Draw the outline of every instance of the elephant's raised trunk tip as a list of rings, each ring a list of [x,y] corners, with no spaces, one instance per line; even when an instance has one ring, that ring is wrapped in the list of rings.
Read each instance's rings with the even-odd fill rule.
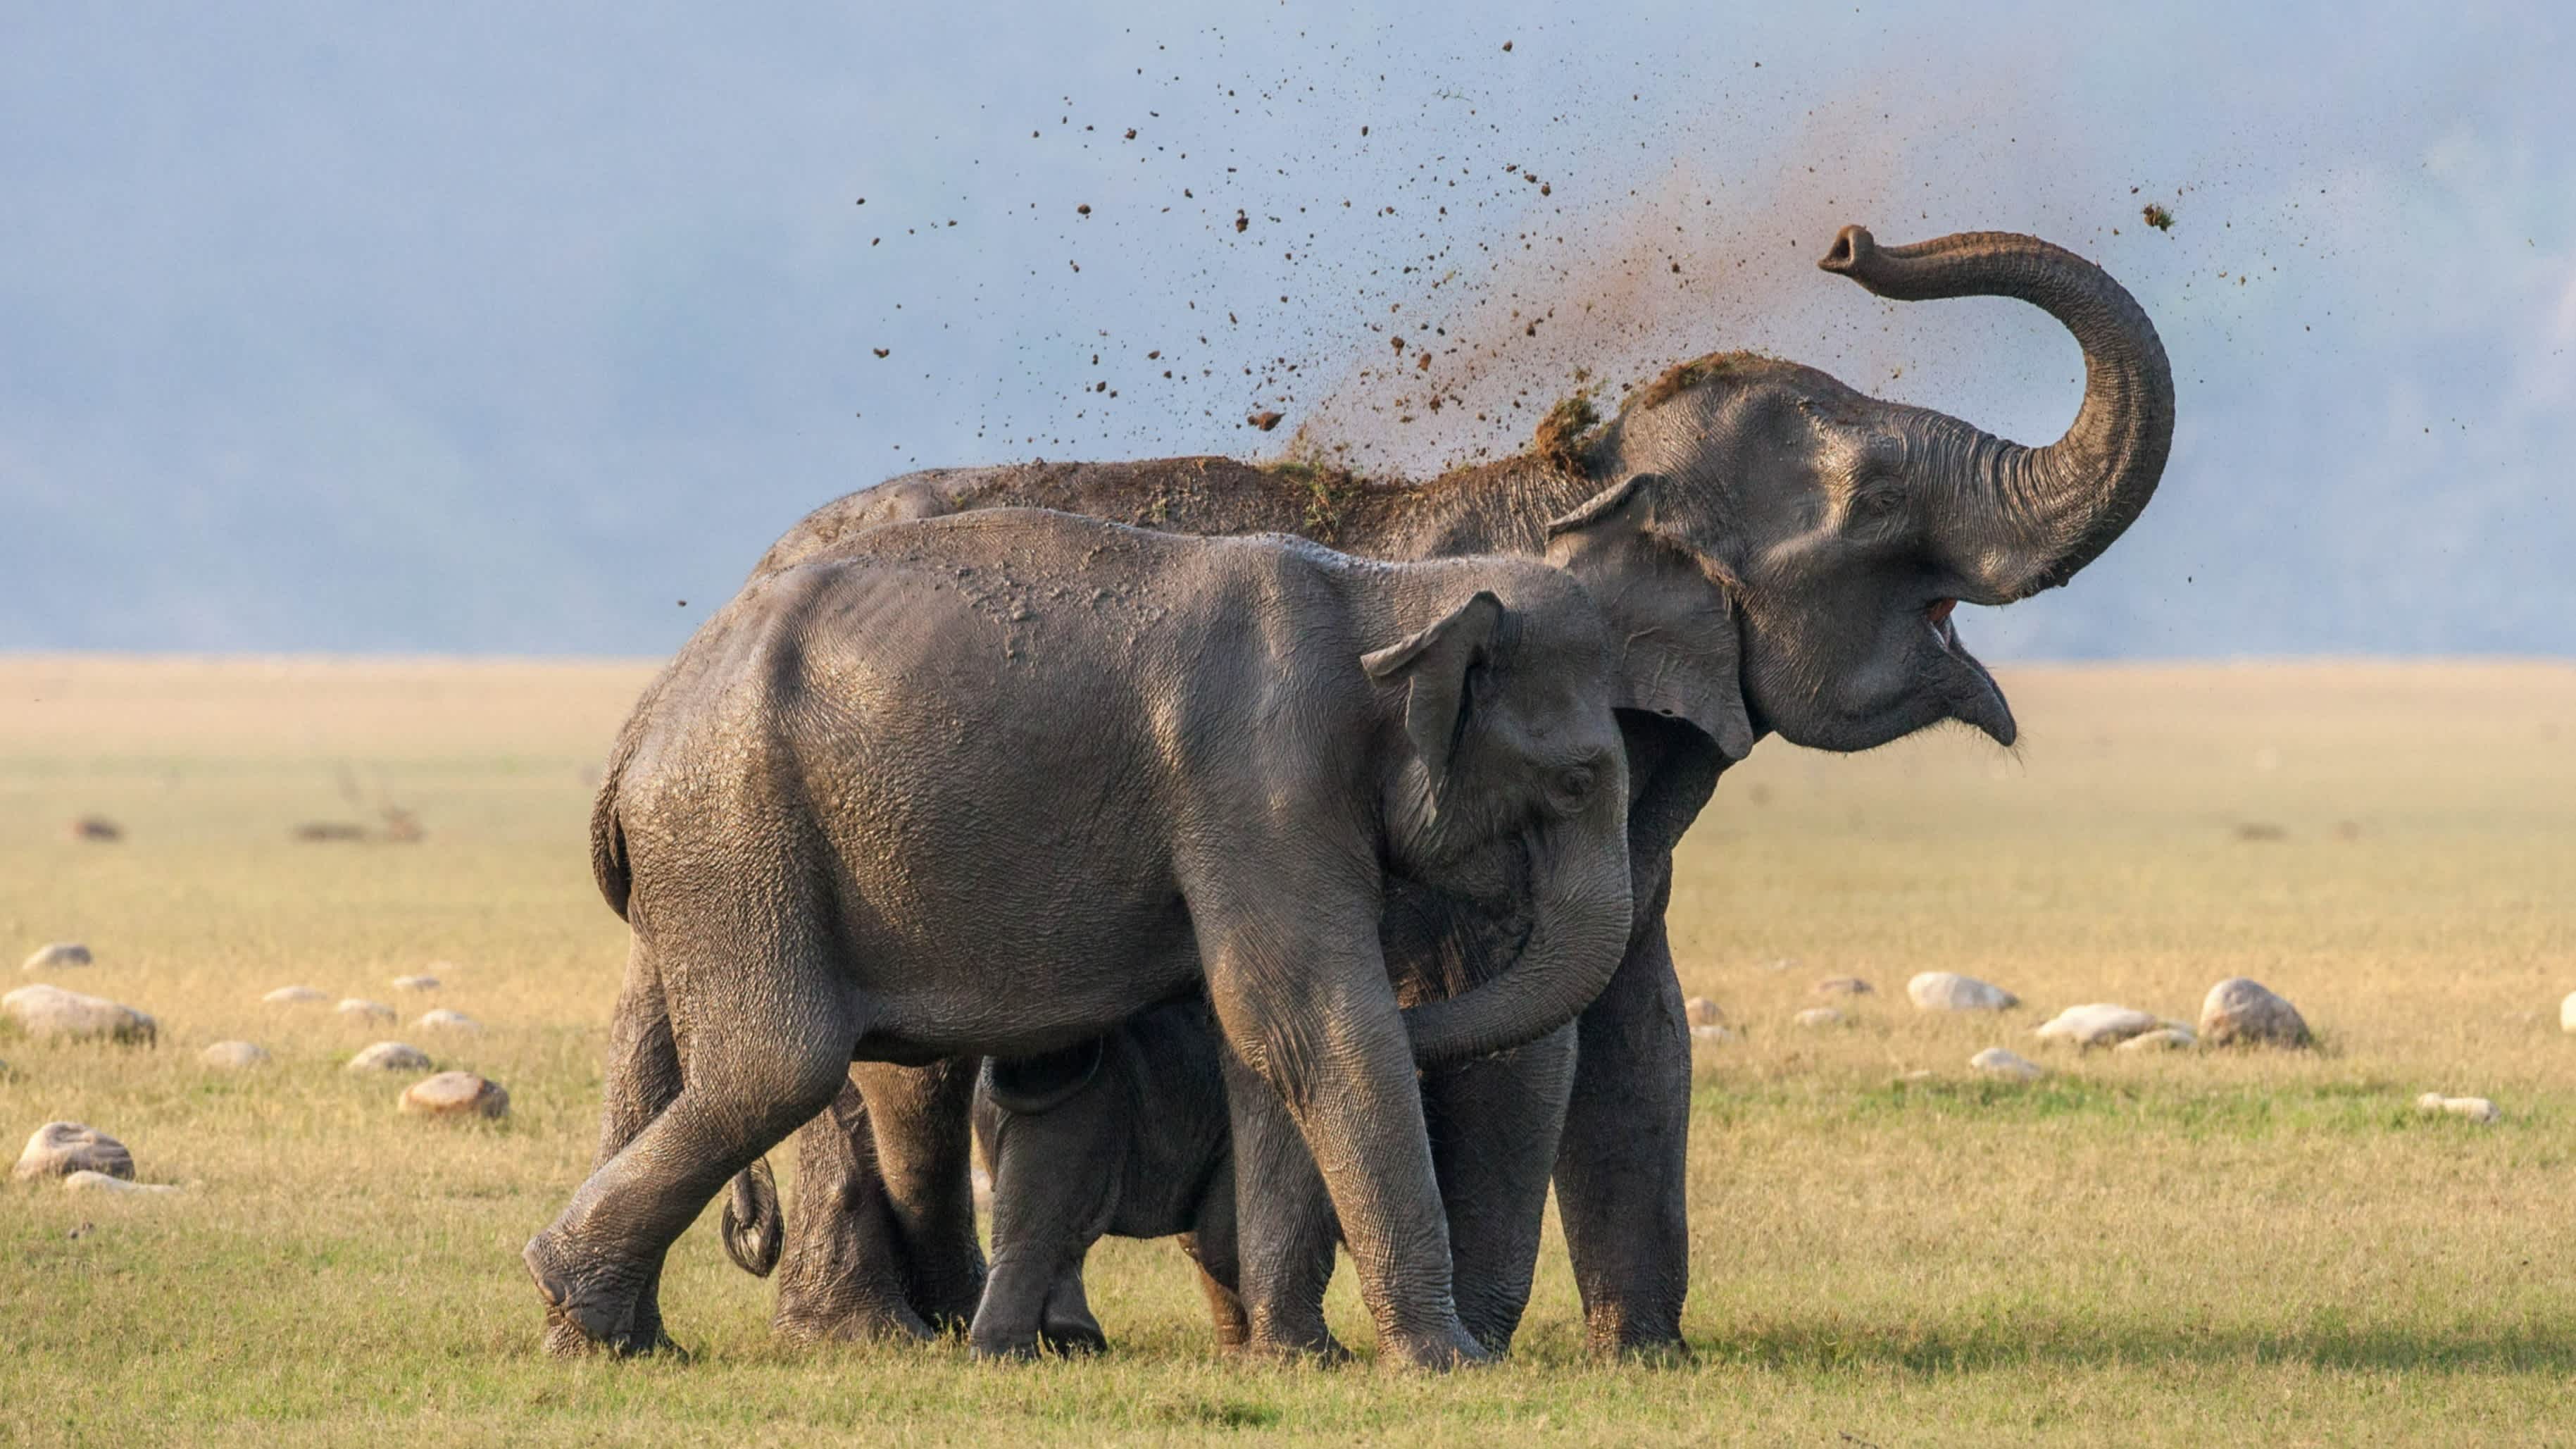
[[[1857,278],[1875,253],[1875,244],[1871,234],[1865,227],[1855,224],[1842,227],[1829,251],[1818,263],[1819,268],[1828,272]]]

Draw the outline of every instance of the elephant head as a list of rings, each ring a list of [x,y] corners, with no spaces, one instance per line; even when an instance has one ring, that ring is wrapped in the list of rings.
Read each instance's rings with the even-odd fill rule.
[[[1436,1066],[1519,1045],[1569,1021],[1605,987],[1622,959],[1633,919],[1627,833],[1629,782],[1614,705],[1619,696],[1612,639],[1595,604],[1564,573],[1526,560],[1469,561],[1490,584],[1409,637],[1363,656],[1364,673],[1386,694],[1403,741],[1381,790],[1395,876],[1455,896],[1527,928],[1515,957],[1474,990],[1405,1011],[1417,1061]]]
[[[2006,442],[1950,415],[1864,396],[1816,369],[1748,354],[1714,354],[1674,368],[1633,396],[1582,459],[1593,476],[1654,475],[1632,507],[1657,546],[1690,554],[1724,599],[1712,646],[1739,651],[1733,689],[1691,703],[1642,701],[1663,714],[1691,714],[1733,758],[1761,731],[1825,750],[1868,749],[1940,720],[1962,720],[2009,746],[2017,727],[1994,680],[1961,644],[1949,617],[1958,601],[2000,605],[2064,583],[2114,541],[2152,496],[2167,457],[2174,417],[2170,366],[2152,324],[2127,292],[2094,265],[2034,237],[1971,232],[1904,247],[1880,247],[1858,226],[1844,228],[1820,266],[1899,301],[1979,295],[2013,296],[2044,308],[2077,336],[2088,377],[2080,412],[2062,439],[2041,448]]]

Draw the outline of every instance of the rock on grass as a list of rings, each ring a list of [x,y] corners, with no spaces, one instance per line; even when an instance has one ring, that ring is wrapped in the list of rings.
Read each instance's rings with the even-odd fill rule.
[[[2561,1001],[2560,1022],[2563,1032],[2576,1033],[2576,992],[2572,992]]]
[[[87,1171],[127,1179],[135,1175],[131,1153],[122,1143],[78,1122],[58,1121],[46,1123],[31,1136],[12,1173],[20,1181]]]
[[[1810,988],[1813,994],[1821,996],[1845,995],[1850,996],[1874,994],[1875,987],[1867,980],[1854,976],[1837,976],[1818,981]]]
[[[255,1044],[246,1041],[232,1040],[212,1044],[200,1054],[200,1061],[209,1066],[231,1069],[247,1068],[265,1063],[270,1060],[270,1054]]]
[[[2491,1124],[2501,1119],[2500,1111],[2490,1099],[2479,1097],[2447,1097],[2437,1092],[2428,1092],[2418,1098],[2416,1104],[2418,1110],[2422,1113],[2456,1115],[2481,1124]]]
[[[29,973],[69,968],[85,967],[93,964],[93,954],[85,944],[77,942],[55,942],[43,946],[29,956],[23,964],[22,970]]]
[[[347,998],[338,1003],[335,1009],[341,1015],[373,1021],[392,1022],[399,1015],[391,1006],[370,1000],[357,998]]]
[[[416,992],[433,992],[439,990],[442,982],[434,975],[416,974],[396,977],[392,979],[391,984],[397,991]]]
[[[2179,1026],[2163,1026],[2156,1030],[2143,1033],[2118,1043],[2114,1050],[2125,1053],[2141,1053],[2165,1050],[2187,1049],[2197,1045],[2197,1039],[2190,1029]]]
[[[33,1038],[104,1039],[130,1044],[152,1044],[157,1036],[157,1025],[150,1015],[116,1002],[41,984],[24,987],[0,997],[0,1012],[17,1021]]]
[[[274,1005],[295,1005],[319,1003],[328,999],[326,994],[316,989],[301,985],[290,985],[266,993],[262,998],[263,1003]]]
[[[476,1074],[449,1070],[410,1085],[399,1098],[400,1112],[437,1118],[468,1118],[497,1119],[507,1115],[509,1095],[500,1085]]]
[[[2159,1029],[2162,1023],[2152,1014],[2109,1003],[2095,1003],[2068,1008],[2036,1030],[2035,1035],[2043,1041],[2066,1041],[2080,1048],[2114,1045]]]
[[[2237,977],[2221,981],[2211,988],[2201,1009],[2199,1037],[2209,1045],[2262,1044],[2299,1048],[2312,1044],[2310,1028],[2291,1003],[2248,978]]]
[[[2008,991],[1976,979],[1945,971],[1919,973],[1907,983],[1908,997],[1918,1009],[1929,1011],[1997,1011],[2011,1009],[2019,1004],[2018,998]]]
[[[467,1032],[478,1032],[482,1029],[477,1021],[461,1012],[446,1008],[437,1008],[423,1014],[415,1023],[416,1028],[434,1030],[449,1030]]]
[[[1817,1028],[1838,1025],[1845,1020],[1844,1013],[1832,1007],[1815,1007],[1802,1010],[1792,1016],[1793,1023],[1802,1027]]]
[[[395,1041],[383,1041],[368,1046],[352,1057],[346,1065],[348,1071],[428,1071],[434,1066],[429,1056],[415,1047]]]
[[[78,1192],[103,1192],[117,1194],[162,1195],[177,1193],[180,1189],[174,1185],[137,1183],[95,1171],[84,1170],[67,1174],[63,1180],[66,1190]]]
[[[1998,1047],[1990,1047],[1980,1052],[1970,1059],[1969,1066],[1975,1071],[2027,1081],[2035,1080],[2044,1075],[2044,1070],[2038,1065],[2008,1050]]]

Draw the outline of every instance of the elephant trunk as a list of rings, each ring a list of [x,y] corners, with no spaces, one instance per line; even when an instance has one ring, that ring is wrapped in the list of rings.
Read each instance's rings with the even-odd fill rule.
[[[1965,427],[1961,509],[1944,531],[1943,552],[1955,572],[2000,604],[2064,583],[2115,541],[2151,499],[2168,456],[2173,426],[2173,385],[2169,363],[2151,321],[2127,291],[2095,265],[2042,240],[2009,232],[1961,233],[1907,246],[1879,247],[1865,228],[1847,226],[1819,266],[1855,280],[1876,295],[1904,301],[1983,295],[2015,297],[2040,307],[2073,332],[2086,358],[2086,391],[2077,417],[2060,441],[2037,449],[2009,443]]]
[[[1531,907],[1534,926],[1521,953],[1486,981],[1458,995],[1410,1007],[1403,1013],[1418,1065],[1443,1067],[1506,1049],[1543,1037],[1574,1018],[1606,988],[1624,957],[1632,926],[1632,898],[1625,844],[1624,811],[1605,804],[1593,813],[1609,817],[1535,832]]]

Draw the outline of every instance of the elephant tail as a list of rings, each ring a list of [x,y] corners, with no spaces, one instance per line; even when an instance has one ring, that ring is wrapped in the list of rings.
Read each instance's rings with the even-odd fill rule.
[[[783,1241],[782,1217],[773,1172],[764,1156],[731,1181],[721,1216],[721,1238],[727,1255],[738,1268],[757,1277],[769,1277],[780,1258]]]
[[[594,804],[591,819],[591,859],[595,881],[604,899],[622,920],[627,917],[632,881],[625,834],[618,813],[618,797],[624,771],[633,754],[632,726],[619,740],[607,764]]]

